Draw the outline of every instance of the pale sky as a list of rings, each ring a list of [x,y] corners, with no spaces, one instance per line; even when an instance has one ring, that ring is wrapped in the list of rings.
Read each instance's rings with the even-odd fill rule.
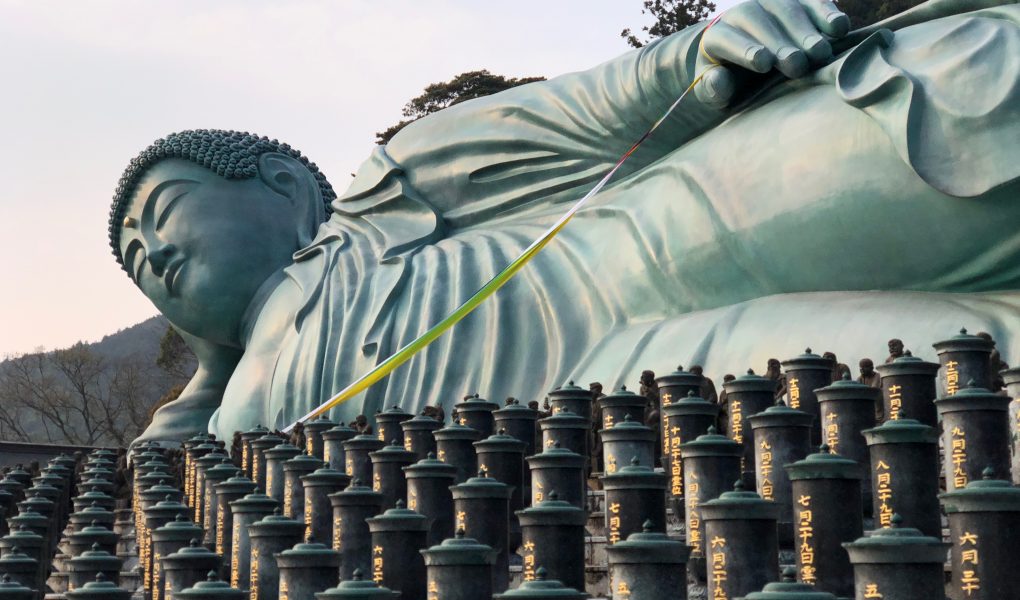
[[[618,34],[625,27],[639,28],[650,21],[640,13],[641,0],[517,0],[510,2],[455,0],[254,0],[74,1],[0,0],[0,251],[0,355],[67,346],[79,340],[92,341],[157,314],[155,309],[124,275],[110,253],[106,231],[110,197],[127,162],[156,138],[181,129],[213,128],[245,130],[286,141],[316,162],[340,193],[372,148],[375,133],[398,121],[403,104],[430,83],[444,81],[461,72],[483,68],[508,76],[555,75],[590,67],[629,50]],[[720,10],[736,1],[722,0]]]

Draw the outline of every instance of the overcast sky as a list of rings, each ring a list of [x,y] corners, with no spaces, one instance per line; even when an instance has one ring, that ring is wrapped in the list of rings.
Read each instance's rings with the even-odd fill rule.
[[[340,192],[374,144],[374,134],[399,120],[401,106],[428,85],[468,70],[483,69],[510,76],[555,75],[593,66],[628,50],[618,32],[648,24],[639,0],[517,0],[513,2],[358,0],[255,0],[75,1],[0,0],[0,250],[0,354],[64,347],[79,340],[93,341],[156,314],[155,309],[118,268],[109,250],[106,231],[110,198],[125,164],[150,142],[172,131],[199,127],[246,130],[289,142],[317,163]]]

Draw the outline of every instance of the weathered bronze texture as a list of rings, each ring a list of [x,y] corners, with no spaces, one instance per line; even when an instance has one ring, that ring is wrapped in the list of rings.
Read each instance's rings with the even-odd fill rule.
[[[821,444],[822,439],[821,430],[820,414],[815,390],[828,386],[832,383],[833,361],[813,353],[809,347],[804,353],[794,358],[781,362],[786,378],[786,404],[792,409],[799,410],[814,417],[809,444],[816,447]]]
[[[443,427],[443,423],[427,415],[421,414],[409,420],[402,422],[400,426],[401,430],[395,439],[402,440],[403,447],[414,454],[414,462],[424,459],[431,453],[437,453],[437,443],[433,433]]]
[[[5,572],[0,579],[0,599],[5,600],[34,600],[36,595],[34,590],[26,586],[11,575]]]
[[[628,414],[634,422],[645,423],[647,399],[629,390],[624,385],[616,391],[602,397],[597,400],[602,417],[602,422],[596,425],[603,429],[609,429],[617,423],[622,422]]]
[[[459,420],[461,424],[474,429],[478,431],[482,440],[495,433],[493,412],[500,408],[498,404],[479,397],[475,394],[454,405]]]
[[[952,579],[948,595],[952,600],[989,600],[1010,597],[1020,591],[1020,570],[1015,566],[1016,536],[1020,528],[1020,489],[1013,487],[1008,480],[994,479],[993,469],[987,468],[982,479],[969,482],[965,488],[945,493],[940,496],[948,518],[951,547]]]
[[[98,574],[102,573],[105,578],[115,584],[120,584],[120,573],[123,562],[120,558],[100,548],[97,544],[91,549],[82,553],[66,562],[69,577],[68,584],[68,590],[78,589],[95,579]]]
[[[825,591],[821,591],[809,584],[797,582],[797,569],[790,567],[784,569],[780,581],[766,584],[762,590],[748,594],[740,600],[837,600],[836,596]]]
[[[265,465],[265,494],[278,501],[282,506],[285,502],[285,490],[286,484],[283,467],[284,463],[301,454],[301,450],[288,442],[284,442],[264,451]]]
[[[937,398],[936,383],[936,376],[940,368],[940,364],[928,362],[914,356],[907,351],[905,355],[897,358],[891,362],[876,367],[881,379],[883,402],[883,420],[906,418],[913,419],[930,426],[937,427],[937,413],[933,402]]]
[[[283,463],[284,490],[283,495],[283,514],[300,522],[304,522],[305,500],[305,492],[302,478],[323,466],[323,461],[306,453],[302,453]]]
[[[162,558],[162,570],[164,581],[164,598],[175,598],[178,593],[205,580],[209,571],[219,572],[223,567],[223,561],[222,556],[201,545],[198,539],[189,541],[189,545],[167,556]]]
[[[415,462],[415,454],[394,442],[380,450],[370,453],[369,456],[372,462],[372,489],[383,496],[383,508],[387,509],[395,507],[397,501],[405,501],[407,494],[406,480],[403,469]]]
[[[941,368],[938,381],[938,391],[941,396],[952,396],[973,381],[975,387],[991,389],[994,384],[990,356],[995,344],[991,341],[975,335],[968,334],[966,329],[962,328],[958,335],[932,344],[938,355]]]
[[[509,504],[512,491],[511,487],[488,476],[485,471],[480,470],[477,476],[451,488],[454,501],[456,527],[467,535],[495,551],[494,561],[490,562],[492,575],[492,591],[501,592],[509,588]]]
[[[341,423],[330,429],[322,433],[323,445],[323,454],[322,458],[329,468],[342,472],[346,472],[346,464],[344,446],[344,442],[353,438],[358,435],[355,430]]]
[[[548,393],[548,400],[550,411],[553,415],[560,412],[569,412],[582,417],[591,421],[593,413],[593,397],[590,391],[575,385],[573,381],[569,381],[566,385],[560,386]]]
[[[345,465],[344,470],[353,480],[359,480],[366,484],[373,481],[373,471],[370,453],[380,450],[385,447],[385,443],[370,435],[360,434],[343,442]]]
[[[427,458],[404,468],[407,485],[407,507],[425,516],[428,520],[427,547],[441,543],[445,539],[453,537],[454,531],[454,511],[452,493],[449,488],[456,483],[456,467],[439,460],[430,454]]]
[[[645,522],[650,520],[658,531],[665,532],[665,508],[666,478],[664,474],[654,471],[650,465],[642,465],[633,459],[630,464],[620,469],[615,474],[602,476],[602,483],[605,494],[605,528],[607,541],[611,545],[625,539],[630,535],[641,531]]]
[[[0,540],[0,547],[3,547],[3,551],[0,555],[0,571],[5,577],[9,575],[12,581],[32,590],[37,589],[40,565],[38,560],[21,551],[19,546],[6,547]]]
[[[792,483],[795,533],[794,551],[799,580],[818,590],[849,598],[854,595],[854,580],[853,569],[842,547],[843,543],[852,542],[863,535],[863,506],[861,488],[864,468],[868,465],[829,452],[829,448],[823,445],[818,452],[792,464],[785,465],[785,469]]]
[[[778,527],[779,543],[784,547],[791,547],[794,540],[794,510],[791,483],[783,466],[802,459],[810,453],[810,438],[815,415],[788,407],[781,401],[777,405],[749,417],[748,421],[753,431],[755,446],[755,461],[757,492],[763,499],[776,502],[778,509]]]
[[[397,405],[395,405],[386,410],[375,414],[375,420],[376,434],[379,440],[389,445],[393,440],[403,440],[404,434],[400,424],[416,416],[405,411]]]
[[[324,432],[338,425],[325,414],[317,418],[304,423],[305,445],[304,451],[311,456],[325,461],[324,450],[324,441],[322,435]]]
[[[229,458],[224,458],[220,463],[205,471],[205,482],[203,504],[204,504],[202,525],[204,530],[203,543],[210,548],[215,548],[217,532],[219,524],[222,519],[219,515],[218,485],[240,474],[242,471],[231,462]]]
[[[881,390],[853,381],[847,376],[827,387],[816,390],[822,424],[823,443],[828,447],[829,451],[853,461],[865,468],[870,464],[868,447],[861,432],[876,426],[874,406],[876,402],[881,402]],[[871,492],[871,477],[866,477],[860,481],[866,517],[872,515]]]
[[[605,474],[612,474],[627,464],[632,458],[637,457],[639,464],[653,465],[657,435],[655,431],[638,421],[632,421],[629,414],[611,427],[599,430],[599,434],[601,438],[605,469]]]
[[[41,591],[45,590],[45,585],[50,559],[48,542],[45,538],[21,526],[17,530],[13,530],[7,535],[0,539],[0,547],[6,555],[16,548],[24,555],[35,562],[36,569],[31,585],[23,582],[26,586],[34,590]]]
[[[690,392],[699,393],[703,380],[701,375],[685,371],[683,366],[678,366],[676,370],[668,374],[655,379],[659,394],[659,406],[648,406],[648,416],[653,417],[652,413],[657,413],[657,418],[659,425],[659,436],[660,444],[658,453],[661,459],[663,468],[669,470],[668,459],[669,450],[667,446],[669,438],[666,421],[662,414],[662,408],[688,396]]]
[[[723,383],[723,387],[727,394],[727,435],[742,446],[741,469],[745,487],[753,487],[756,481],[755,468],[755,450],[753,433],[746,419],[750,416],[761,412],[774,405],[777,389],[776,381],[755,374],[752,369],[748,369],[747,373],[736,378],[732,381]]]
[[[672,398],[670,403],[662,405],[661,414],[664,436],[662,447],[662,462],[669,481],[669,505],[675,515],[679,515],[684,511],[682,445],[706,433],[718,420],[719,406],[697,396],[697,392],[689,391],[686,396]]]
[[[93,549],[99,549],[115,555],[117,542],[120,537],[110,529],[97,523],[93,523],[78,532],[73,533],[67,537],[68,554],[73,557],[77,556],[86,551]]]
[[[234,501],[239,500],[256,490],[256,483],[249,478],[238,474],[219,484],[215,485],[217,506],[217,518],[214,551],[224,558],[225,567],[229,567],[233,536],[233,513],[231,505]]]
[[[1009,427],[1012,443],[1012,459],[1011,463],[1012,481],[1014,485],[1020,486],[1020,368],[1013,368],[1001,372],[1009,396],[1013,399],[1009,405]]]
[[[207,576],[206,580],[198,583],[191,587],[174,594],[174,600],[244,600],[247,595],[246,592],[230,586],[229,583],[220,580],[214,571],[210,571]]]
[[[934,401],[941,420],[941,431],[943,454],[943,473],[945,477],[947,492],[963,488],[971,481],[980,480],[984,469],[991,466],[995,477],[1008,478],[1012,459],[1008,409],[1011,401],[1009,397],[993,393],[986,389],[975,387],[971,382],[952,395]]]
[[[342,491],[350,484],[350,477],[344,473],[328,467],[324,467],[301,477],[304,490],[304,498],[303,521],[306,527],[305,535],[311,535],[314,540],[332,540],[333,510],[330,495]]]
[[[548,417],[539,420],[538,424],[542,433],[542,448],[548,448],[558,443],[560,447],[568,449],[587,458],[589,451],[589,441],[590,421],[582,416],[567,410],[561,410]]]
[[[441,545],[434,546],[422,551],[425,561],[427,573],[426,589],[429,594],[441,597],[445,600],[491,600],[494,589],[494,564],[497,559],[498,551],[471,538],[465,537],[464,529],[458,529],[454,538],[445,540]]]
[[[585,525],[587,521],[587,512],[559,499],[555,490],[551,490],[545,500],[517,513],[521,525],[523,541],[519,553],[523,558],[523,580],[528,581],[538,579],[538,570],[543,567],[552,579],[558,580],[567,586],[576,590],[585,590]]]
[[[437,443],[437,459],[456,467],[456,483],[462,483],[477,473],[477,457],[473,443],[481,439],[479,432],[472,428],[453,422],[445,427],[435,431],[433,435]]]
[[[585,458],[577,453],[556,444],[540,453],[526,458],[531,476],[532,490],[529,504],[534,505],[544,500],[549,491],[556,490],[561,500],[583,509],[587,508],[587,485],[585,477]]]
[[[686,528],[686,541],[691,550],[688,562],[688,571],[699,582],[706,581],[706,565],[707,547],[701,507],[706,502],[731,489],[735,480],[741,480],[741,460],[744,448],[742,444],[717,433],[711,426],[708,433],[682,445],[684,468],[683,496],[685,500],[684,513]]]
[[[552,578],[550,571],[543,567],[537,567],[534,578],[523,581],[518,588],[493,596],[493,600],[582,600],[590,597],[582,591],[569,587],[559,580]]]
[[[250,445],[251,449],[251,473],[250,477],[256,484],[258,489],[262,491],[266,491],[266,459],[265,452],[278,445],[285,443],[284,439],[271,433],[267,433],[262,436],[252,441]]]
[[[535,453],[538,442],[536,438],[536,422],[538,418],[538,411],[521,404],[518,400],[514,399],[512,403],[500,409],[493,412],[495,431],[503,430],[505,434],[513,437],[525,443],[525,456],[530,456]]]
[[[382,514],[367,520],[371,533],[372,549],[372,577],[374,581],[400,593],[401,600],[426,600],[426,570],[421,551],[427,548],[428,520],[425,516],[404,506],[404,502],[400,499],[395,507]]]
[[[304,539],[305,528],[302,522],[282,515],[278,507],[273,513],[248,526],[250,549],[250,574],[245,587],[250,591],[250,600],[276,600],[279,595],[279,572],[276,562],[275,555],[296,545]]]
[[[276,500],[262,493],[256,491],[230,503],[233,516],[230,556],[230,575],[231,585],[239,589],[247,589],[251,571],[251,544],[249,532],[249,526],[273,514],[280,505]]]
[[[645,521],[641,532],[632,534],[622,541],[607,547],[611,600],[632,600],[638,598],[645,600],[687,600],[687,562],[691,549],[683,543],[670,539],[665,533],[657,532],[653,522]]]
[[[336,586],[339,580],[338,575],[341,559],[341,554],[325,545],[310,540],[277,554],[276,559],[279,570],[279,600],[304,600],[313,598],[314,594]]]
[[[70,590],[65,594],[68,600],[129,600],[131,597],[131,592],[119,588],[116,583],[107,579],[102,573],[99,573],[94,580],[74,590]]]
[[[762,499],[758,494],[743,489],[742,481],[738,479],[733,491],[723,493],[717,498],[702,504],[701,510],[704,521],[708,588],[707,593],[709,598],[736,598],[760,589],[766,584],[779,578],[779,565],[777,527],[778,507],[775,502]]]
[[[938,501],[939,485],[939,470],[937,440],[938,435],[935,429],[912,419],[889,420],[878,427],[862,432],[869,446],[871,465],[873,514],[876,528],[891,526],[893,514],[898,514],[926,535],[941,538],[941,513]]]
[[[341,554],[340,578],[346,580],[352,577],[357,568],[365,573],[371,573],[371,534],[366,520],[382,512],[384,499],[382,495],[363,485],[361,480],[356,479],[344,490],[329,496],[333,508],[332,547]]]
[[[844,545],[848,552],[850,561],[853,565],[857,598],[920,598],[935,600],[945,600],[945,589],[943,567],[949,545],[942,542],[940,538],[927,536],[917,529],[901,526],[904,521],[896,513],[891,520],[890,526],[874,530],[870,535]]]
[[[396,600],[401,597],[399,592],[392,591],[385,587],[380,586],[371,579],[365,580],[362,571],[357,570],[351,580],[340,581],[338,586],[315,594],[316,600]]]
[[[521,530],[515,512],[525,507],[524,492],[524,475],[525,469],[524,456],[525,444],[501,431],[474,443],[479,469],[486,472],[488,477],[493,478],[511,487],[509,511],[509,552],[514,553],[521,544]]]

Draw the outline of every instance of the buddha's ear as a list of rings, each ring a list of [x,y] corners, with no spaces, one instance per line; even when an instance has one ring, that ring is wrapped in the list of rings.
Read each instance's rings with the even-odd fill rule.
[[[319,225],[326,219],[325,210],[318,182],[309,170],[300,161],[281,153],[272,152],[259,155],[258,172],[261,179],[268,187],[288,200],[295,212],[295,221],[298,226],[298,241],[301,247],[307,246],[313,240]]]

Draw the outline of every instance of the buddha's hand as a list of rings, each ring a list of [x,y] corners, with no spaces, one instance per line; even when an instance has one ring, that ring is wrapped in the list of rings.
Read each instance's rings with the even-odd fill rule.
[[[804,76],[813,68],[827,63],[833,56],[832,40],[845,36],[849,32],[850,19],[829,0],[750,0],[727,10],[703,35],[698,53],[696,73],[706,73],[695,89],[699,101],[717,108],[726,105],[745,84],[757,74],[764,74],[774,70],[791,79]]]

